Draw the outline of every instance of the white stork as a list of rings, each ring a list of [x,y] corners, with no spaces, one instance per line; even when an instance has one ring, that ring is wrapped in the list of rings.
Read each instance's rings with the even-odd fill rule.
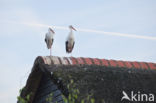
[[[55,32],[50,28],[49,27],[48,31],[45,36],[45,41],[47,45],[47,48],[50,49],[50,57],[51,55],[51,50],[54,39],[54,36]]]
[[[76,31],[76,30],[71,24],[69,27],[70,31],[66,41],[65,43],[66,47],[66,51],[67,53],[71,53],[74,47],[75,42],[74,37],[73,30]]]

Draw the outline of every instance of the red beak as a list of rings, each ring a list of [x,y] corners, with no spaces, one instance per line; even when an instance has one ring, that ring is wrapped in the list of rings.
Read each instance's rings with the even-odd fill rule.
[[[71,28],[76,31],[78,31],[73,27],[71,25]]]
[[[50,27],[50,31],[54,33],[55,35],[55,33]]]

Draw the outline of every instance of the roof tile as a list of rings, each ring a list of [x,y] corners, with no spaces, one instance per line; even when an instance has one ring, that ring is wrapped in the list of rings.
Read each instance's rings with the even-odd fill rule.
[[[156,69],[156,64],[152,63],[148,63],[149,67],[152,69]]]
[[[115,60],[109,60],[110,66],[115,67],[117,66],[117,64]]]
[[[125,66],[123,61],[118,61],[115,63],[117,63],[119,67],[127,67]]]
[[[124,62],[127,68],[133,68],[132,64],[130,62],[126,61]]]
[[[95,65],[100,65],[100,63],[99,59],[95,58],[96,59],[93,59]]]
[[[146,63],[144,62],[140,62],[141,68],[146,69],[148,69],[148,67]]]
[[[52,62],[51,58],[45,58],[46,63],[49,64],[53,64],[53,60]]]
[[[73,57],[70,57],[70,58],[72,61],[72,65],[78,64],[77,61],[77,59]]]
[[[78,64],[85,64],[82,58],[77,58]]]
[[[134,68],[138,68],[137,69],[141,68],[141,67],[138,62],[130,62],[133,64]]]
[[[87,64],[91,65],[92,63],[91,59],[89,58],[84,58],[86,62],[86,64]]]
[[[108,60],[104,59],[101,59],[102,63],[102,65],[107,66],[109,66]]]
[[[54,63],[52,64],[61,64],[58,57],[50,57],[51,61],[52,62]]]
[[[56,64],[70,65],[85,64],[92,65],[90,64],[97,65],[101,65],[105,66],[118,67],[132,68],[143,69],[156,69],[156,63],[140,62],[136,62],[124,61],[108,60],[104,59],[92,58],[84,58],[80,57],[82,58],[66,57],[60,57],[50,56],[52,57],[47,56],[46,57],[42,57],[44,63],[49,65]]]
[[[68,62],[66,57],[62,57],[64,58],[60,58],[60,59],[62,63],[62,64],[67,65],[68,65]]]

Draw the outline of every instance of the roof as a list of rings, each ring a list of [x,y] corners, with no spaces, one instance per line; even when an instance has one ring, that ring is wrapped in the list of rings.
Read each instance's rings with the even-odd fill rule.
[[[41,57],[43,60],[45,64],[52,65],[54,64],[59,65],[99,65],[109,67],[118,67],[129,68],[144,69],[156,69],[156,63],[145,62],[129,61],[113,60],[102,59],[94,58],[89,58],[77,57],[79,58],[71,57],[60,57],[52,56],[54,57],[44,56],[46,57]]]
[[[133,83],[133,81],[139,81],[139,83],[141,83],[139,88],[141,88],[141,86],[145,87],[152,83],[156,83],[154,76],[156,76],[156,63],[140,62],[135,62],[137,61],[132,62],[128,61],[123,61],[111,60],[92,58],[85,58],[81,57],[77,58],[73,57],[69,57],[45,56],[38,56],[35,61],[31,72],[29,76],[24,90],[22,90],[21,97],[26,97],[27,94],[32,93],[29,103],[32,103],[36,92],[40,83],[40,81],[44,73],[50,77],[52,72],[56,72],[60,70],[61,70],[61,74],[60,77],[65,78],[67,79],[63,82],[65,84],[60,84],[55,81],[54,82],[58,85],[63,85],[67,84],[65,83],[68,79],[66,76],[66,74],[69,73],[73,78],[78,79],[83,79],[76,75],[80,74],[82,75],[81,77],[83,77],[85,75],[91,75],[84,78],[88,78],[89,78],[90,82],[92,80],[96,81],[94,79],[94,77],[100,78],[105,78],[106,81],[103,81],[107,83],[107,81],[109,85],[111,88],[111,85],[115,85],[117,84],[112,84],[113,82],[114,81],[109,82],[106,79],[117,81],[116,80],[118,77],[117,83],[119,83],[120,79],[123,79],[123,83],[119,87],[123,85],[127,85],[128,87],[128,83]],[[90,68],[87,70],[94,70],[92,69],[100,70],[101,77],[100,77],[99,73],[94,76],[95,72],[92,72],[92,74],[87,74],[86,69],[86,68]],[[146,79],[147,84],[143,83],[143,78]],[[65,87],[63,86],[59,86],[63,93],[63,91],[64,91],[62,87]],[[139,77],[134,76],[137,74],[140,75],[140,79],[138,79]],[[124,76],[125,74],[128,75],[132,76],[130,77]],[[74,70],[74,72],[70,73],[70,70]],[[81,74],[82,73],[82,71],[85,71],[85,73]],[[116,71],[118,71],[121,73],[116,73]],[[88,87],[89,89],[88,85],[86,85],[86,89]],[[115,78],[114,79],[111,77],[115,76]],[[156,87],[156,85],[156,84],[154,84],[155,85],[153,88]],[[134,84],[138,84],[138,82],[137,82]],[[63,73],[67,73],[64,75]],[[128,78],[129,79],[131,80],[128,81]],[[127,77],[127,80],[124,80],[126,79]],[[125,87],[126,86],[122,87],[125,88]],[[152,87],[150,87],[151,88],[152,90]]]

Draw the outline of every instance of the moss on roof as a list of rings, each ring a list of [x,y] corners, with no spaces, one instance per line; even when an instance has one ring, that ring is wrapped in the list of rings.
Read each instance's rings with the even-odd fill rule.
[[[41,58],[43,57],[38,57],[35,61],[31,74],[30,74],[26,84],[25,88],[20,95],[20,96],[24,98],[30,93],[32,93],[29,103],[32,103],[39,85],[43,74],[48,76],[58,87],[66,97],[67,97],[70,92],[71,91],[66,88],[72,79],[74,82],[73,88],[79,89],[80,92],[79,101],[84,98],[88,95],[92,94],[92,98],[96,99],[95,100],[95,103],[121,103],[121,99],[123,95],[121,91],[126,91],[127,94],[130,95],[130,92],[133,91],[137,93],[138,91],[142,93],[152,93],[156,95],[156,70],[148,69],[139,69],[133,68],[131,69],[119,67],[112,67],[96,65],[62,65],[55,65],[53,64],[49,65],[45,64],[44,59]]]
[[[55,65],[51,66],[45,65],[44,66],[49,74],[50,75],[52,75],[52,77],[55,81],[57,84],[57,80],[58,81],[64,85],[63,88],[68,88],[66,87],[70,82],[72,79],[74,82],[73,88],[79,89],[80,93],[79,98],[79,100],[84,99],[89,95],[92,95],[92,98],[94,98],[96,102],[94,103],[103,103],[104,100],[107,103],[119,103],[121,102],[122,94],[122,90],[127,91],[129,95],[130,91],[135,91],[135,92],[139,91],[145,93],[152,93],[156,94],[156,71],[151,70],[137,69],[133,69],[117,68],[101,66],[89,65],[66,66],[61,66]]]

